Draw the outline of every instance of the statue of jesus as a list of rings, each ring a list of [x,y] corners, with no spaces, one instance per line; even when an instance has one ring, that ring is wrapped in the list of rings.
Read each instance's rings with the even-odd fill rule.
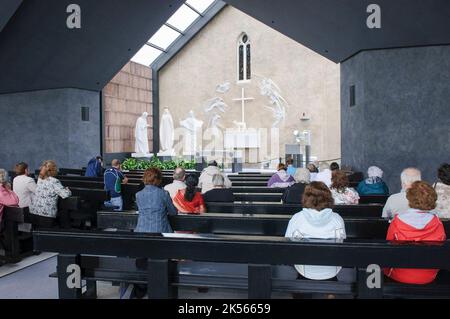
[[[184,139],[185,143],[184,148],[184,154],[189,155],[195,155],[197,151],[197,132],[201,129],[203,125],[203,121],[196,119],[193,111],[190,111],[187,119],[180,121],[180,125],[185,129]]]

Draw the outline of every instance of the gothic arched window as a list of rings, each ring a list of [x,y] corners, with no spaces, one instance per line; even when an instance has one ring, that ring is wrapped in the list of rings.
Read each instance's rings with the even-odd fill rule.
[[[238,81],[247,81],[251,80],[251,45],[250,40],[247,34],[243,33],[239,38],[238,43]]]

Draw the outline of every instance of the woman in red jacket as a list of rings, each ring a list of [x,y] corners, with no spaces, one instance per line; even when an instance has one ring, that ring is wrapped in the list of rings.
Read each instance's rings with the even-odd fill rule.
[[[446,240],[446,234],[442,223],[436,214],[430,212],[436,208],[437,194],[433,188],[426,182],[419,181],[412,184],[412,186],[407,192],[407,198],[411,209],[396,216],[389,228],[386,240],[393,241],[434,242],[441,242]],[[428,284],[434,281],[439,271],[435,269],[396,269],[392,268],[384,270],[386,275],[397,282],[421,285]]]

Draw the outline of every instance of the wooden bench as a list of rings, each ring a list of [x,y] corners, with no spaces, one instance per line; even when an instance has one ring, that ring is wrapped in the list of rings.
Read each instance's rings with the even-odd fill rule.
[[[270,216],[272,215],[214,214],[209,213],[201,215],[190,215],[180,214],[176,216],[169,216],[170,223],[174,231],[186,231],[204,234],[246,235],[269,236],[284,236],[289,222],[292,216],[284,215]],[[389,225],[389,220],[378,218],[346,217],[344,219],[348,238],[373,239],[385,239]],[[135,211],[121,212],[115,212],[99,211],[97,214],[97,225],[98,229],[116,229],[120,231],[133,231],[136,227],[139,214]],[[450,221],[444,219],[443,223],[446,231],[450,235]]]
[[[207,211],[209,213],[247,214],[253,214],[286,215],[292,215],[301,211],[302,205],[278,204],[267,203],[263,204],[248,204],[226,203],[206,203]],[[378,218],[382,216],[383,206],[378,204],[360,205],[339,205],[335,206],[334,211],[344,217],[367,217]]]
[[[31,255],[33,246],[31,232],[27,229],[21,229],[21,225],[25,224],[25,217],[28,212],[28,208],[9,207],[5,207],[4,211],[2,224],[3,224],[2,230],[0,236],[0,262],[4,264],[11,263],[18,263],[24,258]]]
[[[284,236],[289,222],[292,216],[284,215],[280,215],[272,216],[268,215],[218,214],[211,214],[209,213],[198,216],[180,214],[176,216],[169,216],[170,223],[174,231],[186,231],[204,234],[209,234],[273,236]],[[389,225],[388,221],[383,219],[367,218],[345,218],[346,231],[349,238],[385,239]],[[138,213],[133,211],[125,212],[111,212],[101,211],[97,213],[97,225],[98,229],[116,229],[120,231],[133,231],[137,225]]]
[[[0,235],[0,263],[17,263],[26,257],[32,255],[33,251],[32,234],[31,236],[32,228],[30,215],[28,207],[24,208],[14,207],[5,207],[2,222],[3,226]],[[58,210],[57,221],[60,228],[69,228],[70,219],[67,217],[73,212],[79,210],[79,199],[75,197],[71,197],[66,199],[59,199],[58,204]]]
[[[367,282],[371,273],[367,271],[369,264],[385,268],[450,269],[450,242],[413,244],[413,243],[392,244],[384,241],[350,240],[340,243],[328,241],[294,240],[278,237],[198,235],[172,235],[96,232],[38,231],[33,233],[35,249],[51,252],[59,253],[57,270],[59,299],[71,299],[96,296],[96,281],[125,282],[147,284],[149,299],[178,298],[178,287],[210,287],[234,289],[246,289],[250,299],[269,299],[274,291],[294,293],[318,293],[351,295],[357,298],[373,298],[394,297],[407,298],[420,297],[437,298],[450,297],[450,286],[448,282],[439,280],[431,285],[418,286],[384,282],[381,274],[379,287],[369,288]],[[357,281],[344,282],[299,280],[294,278],[280,279],[273,276],[273,265],[321,265],[340,266],[355,269],[357,273]],[[224,276],[220,273],[212,274],[204,271],[194,272],[179,271],[179,267],[185,263],[178,260],[188,260],[192,262],[241,264],[246,268],[246,273],[238,276]],[[73,274],[66,269],[71,265],[78,265],[81,269],[82,278],[88,282],[88,293],[83,296],[81,287],[70,288],[66,285],[68,277]]]

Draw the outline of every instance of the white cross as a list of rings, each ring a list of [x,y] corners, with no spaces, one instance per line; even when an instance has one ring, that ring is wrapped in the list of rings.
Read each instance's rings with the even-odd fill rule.
[[[241,124],[245,124],[245,103],[248,101],[252,101],[256,99],[252,98],[246,98],[245,95],[245,88],[242,88],[242,94],[241,98],[233,99],[233,101],[240,102],[242,103],[242,120]]]

